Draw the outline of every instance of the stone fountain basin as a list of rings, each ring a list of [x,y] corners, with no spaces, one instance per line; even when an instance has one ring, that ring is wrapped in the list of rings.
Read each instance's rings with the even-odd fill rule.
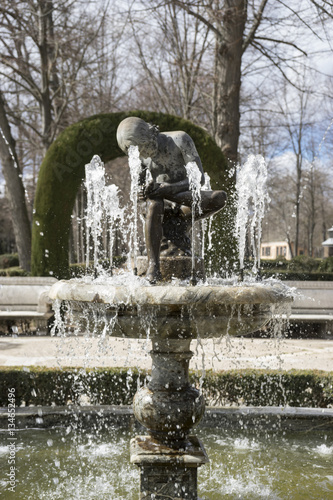
[[[293,300],[290,288],[280,283],[273,282],[235,285],[214,285],[188,286],[182,285],[126,286],[74,279],[69,281],[62,280],[52,286],[49,293],[50,299],[64,302],[65,307],[70,308],[75,327],[82,333],[89,330],[97,333],[107,328],[109,334],[118,337],[141,338],[161,339],[212,338],[228,334],[234,336],[250,333],[264,326],[271,318],[278,308]]]
[[[174,339],[219,337],[226,334],[235,336],[253,332],[264,326],[270,319],[279,306],[292,301],[292,295],[290,289],[281,283],[262,283],[219,286],[205,285],[192,287],[180,285],[140,286],[133,287],[92,282],[87,282],[74,279],[67,281],[60,281],[51,287],[49,295],[52,300],[63,301],[71,310],[75,325],[82,333],[86,330],[97,332],[102,331],[108,326],[109,334],[117,337],[146,338],[149,330],[149,338]]]

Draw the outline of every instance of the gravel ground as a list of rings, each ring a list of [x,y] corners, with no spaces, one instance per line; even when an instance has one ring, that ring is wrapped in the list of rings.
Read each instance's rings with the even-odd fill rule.
[[[151,342],[147,340],[133,340],[114,338],[107,338],[103,342],[96,338],[78,337],[74,338],[40,337],[0,337],[0,366],[90,367],[133,367],[148,368],[152,365],[149,353],[151,346]],[[207,340],[200,343],[192,340],[191,349],[194,353],[190,367],[194,369],[211,368],[222,370],[251,368],[276,369],[288,370],[293,369],[313,369],[329,371],[333,370],[333,340],[257,339],[228,338],[224,337],[218,341]]]

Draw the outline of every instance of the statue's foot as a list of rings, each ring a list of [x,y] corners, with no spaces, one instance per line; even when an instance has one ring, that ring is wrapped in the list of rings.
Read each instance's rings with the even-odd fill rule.
[[[155,284],[156,282],[161,281],[162,277],[159,267],[152,265],[153,266],[149,266],[146,273],[146,278],[151,284]]]
[[[227,200],[227,196],[225,192],[221,190],[217,190],[212,192],[211,200],[212,206],[213,209],[218,210],[222,209],[225,205]]]

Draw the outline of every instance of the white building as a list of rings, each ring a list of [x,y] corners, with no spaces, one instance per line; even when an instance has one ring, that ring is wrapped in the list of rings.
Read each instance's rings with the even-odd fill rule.
[[[281,257],[285,258],[287,260],[291,260],[292,257],[288,243],[285,241],[276,241],[272,242],[261,243],[261,258],[263,259],[272,260]]]
[[[333,226],[328,230],[328,234],[329,238],[322,243],[322,245],[324,248],[324,258],[333,256]]]

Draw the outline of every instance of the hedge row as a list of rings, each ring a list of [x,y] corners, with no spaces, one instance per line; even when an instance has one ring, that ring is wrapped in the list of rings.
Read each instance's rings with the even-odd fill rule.
[[[8,389],[15,388],[16,405],[65,405],[70,403],[77,404],[89,402],[96,405],[130,405],[139,386],[143,385],[147,380],[148,373],[133,369],[116,368],[83,370],[84,369],[56,369],[40,368],[2,367],[0,371],[0,406],[7,406],[8,398]],[[198,387],[202,385],[201,389],[206,399],[206,403],[211,406],[241,405],[250,406],[276,406],[313,407],[327,408],[333,406],[333,373],[314,371],[294,371],[286,372],[258,370],[244,370],[240,371],[225,371],[219,372],[207,371],[201,384],[201,372],[191,372],[191,383]]]
[[[10,267],[19,266],[19,262],[18,255],[17,253],[12,253],[10,254],[1,254],[0,257],[0,267],[1,269],[5,269]]]
[[[218,372],[208,371],[205,377],[202,390],[205,395],[207,403],[212,406],[223,406],[231,404],[250,406],[283,406],[325,408],[333,406],[333,373],[318,371],[293,370],[286,372],[274,370],[237,370]]]
[[[310,274],[312,273],[319,274],[333,273],[333,257],[323,258],[323,259],[308,257],[310,256],[297,256],[290,260],[286,260],[286,259],[282,257],[276,259],[270,260],[261,259],[261,269],[264,271],[274,271],[278,273],[287,271],[290,272]]]
[[[23,276],[28,276],[29,274],[27,271],[17,266],[13,266],[15,267],[10,267],[2,269],[1,267],[0,270],[0,276],[8,277]]]
[[[313,258],[306,256],[297,256],[290,260],[286,260],[283,256],[276,259],[269,260],[261,259],[260,264],[260,273],[263,278],[269,278],[273,277],[281,280],[302,281],[333,281],[333,257],[323,259]],[[245,261],[244,266],[245,275],[246,273],[252,274],[253,261]]]
[[[265,270],[261,272],[262,278],[269,278],[273,277],[282,281],[333,281],[333,273],[308,272],[300,271],[295,271],[279,270],[275,270],[265,271]]]
[[[70,277],[80,277],[86,274],[86,263],[75,263],[70,265]],[[112,267],[114,268],[118,268],[122,266],[126,262],[127,258],[126,256],[113,256]],[[108,270],[110,269],[110,259],[99,260],[99,263],[103,269]],[[90,262],[91,267],[88,270],[88,274],[93,274],[93,262]]]
[[[17,252],[10,254],[0,254],[0,276],[10,277],[11,276],[27,276],[28,274],[26,271],[19,267],[19,261]]]

